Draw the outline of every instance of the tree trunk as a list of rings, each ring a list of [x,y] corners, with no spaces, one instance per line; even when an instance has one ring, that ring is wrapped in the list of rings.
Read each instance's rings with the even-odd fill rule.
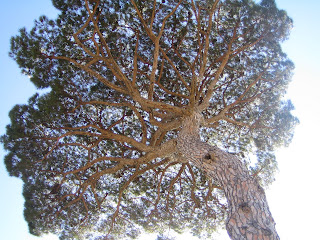
[[[208,176],[212,178],[222,187],[228,202],[228,215],[226,223],[226,228],[231,239],[238,240],[271,240],[280,239],[275,228],[275,223],[268,206],[265,193],[263,189],[254,177],[250,176],[249,172],[240,160],[235,156],[225,152],[200,140],[199,133],[200,117],[193,115],[184,121],[182,130],[180,131],[177,143],[178,150],[182,156],[184,158],[205,172]]]

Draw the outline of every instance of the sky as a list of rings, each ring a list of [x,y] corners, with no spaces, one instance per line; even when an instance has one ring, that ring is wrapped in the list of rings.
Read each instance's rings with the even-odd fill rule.
[[[315,239],[318,235],[320,208],[320,196],[319,192],[320,176],[319,171],[320,167],[319,142],[320,130],[319,126],[320,112],[320,63],[319,59],[320,53],[320,22],[319,18],[320,0],[276,0],[278,7],[287,11],[288,15],[294,19],[294,26],[289,39],[283,45],[284,50],[295,64],[296,68],[286,97],[290,98],[295,106],[294,114],[299,117],[300,123],[296,129],[292,144],[287,148],[279,149],[276,154],[279,166],[279,171],[274,182],[266,192],[271,212],[277,224],[276,228],[282,240]],[[26,76],[21,75],[20,70],[15,62],[8,57],[10,45],[10,37],[16,35],[19,28],[26,27],[30,30],[33,25],[33,21],[41,15],[46,15],[51,18],[55,17],[57,12],[53,7],[50,0],[11,0],[9,1],[0,1],[0,87],[0,135],[5,134],[5,127],[9,122],[8,113],[14,105],[26,103],[29,97],[35,93],[35,89]],[[3,162],[5,153],[1,145],[0,150],[0,187],[1,191],[0,206],[0,238],[4,240],[55,240],[55,236],[49,236],[38,238],[29,234],[27,224],[24,220],[23,213],[22,181],[16,178],[10,177],[6,171]],[[214,239],[219,240],[228,239],[223,231],[221,235],[217,235]],[[176,239],[183,239],[196,239],[189,236],[181,236]]]

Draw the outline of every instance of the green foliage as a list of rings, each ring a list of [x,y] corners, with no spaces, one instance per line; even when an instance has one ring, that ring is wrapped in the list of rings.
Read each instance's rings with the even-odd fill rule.
[[[177,7],[178,1],[173,0],[159,1],[106,1],[53,0],[53,5],[62,12],[55,21],[42,15],[29,33],[23,28],[11,41],[11,56],[37,88],[50,90],[46,94],[32,96],[27,104],[15,106],[10,113],[11,124],[7,126],[7,133],[0,138],[8,152],[5,161],[8,172],[24,181],[25,215],[31,233],[37,235],[49,232],[59,234],[61,239],[101,239],[107,235],[111,239],[135,238],[143,231],[163,233],[168,227],[179,233],[188,230],[198,237],[208,236],[224,222],[227,208],[223,193],[213,180],[188,163],[182,163],[176,155],[174,161],[151,154],[162,144],[177,137],[179,121],[183,116],[177,109],[184,111],[203,107],[207,97],[211,98],[207,107],[201,109],[207,124],[201,128],[201,138],[232,153],[257,156],[251,163],[247,156],[244,160],[252,173],[256,175],[266,185],[272,181],[277,165],[274,153],[276,147],[288,145],[292,138],[294,126],[299,122],[291,113],[293,107],[291,102],[282,100],[291,77],[293,64],[282,51],[280,43],[288,37],[292,22],[285,12],[277,9],[273,0],[263,0],[259,5],[249,0],[230,0],[220,1],[212,15],[212,25],[209,29],[210,9],[214,7],[214,0],[191,1],[183,0]],[[150,31],[156,36],[161,33],[158,49]],[[221,67],[226,56],[230,56],[225,66]],[[166,239],[164,235],[159,235],[158,239]],[[90,20],[88,8],[94,19]]]

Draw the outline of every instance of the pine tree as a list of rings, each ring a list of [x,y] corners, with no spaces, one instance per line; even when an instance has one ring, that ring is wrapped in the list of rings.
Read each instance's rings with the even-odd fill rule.
[[[8,153],[4,160],[9,174],[24,181],[25,218],[29,225],[30,232],[36,235],[51,232],[59,235],[61,239],[112,239],[135,238],[143,231],[159,233],[159,239],[163,237],[162,233],[169,228],[180,233],[187,229],[200,238],[208,237],[218,228],[225,225],[231,239],[279,239],[275,229],[275,223],[270,213],[263,188],[273,181],[277,165],[274,153],[276,148],[290,143],[297,120],[291,113],[293,107],[290,101],[283,98],[290,80],[293,64],[282,51],[280,43],[288,37],[293,22],[284,11],[277,8],[273,0],[263,0],[258,4],[251,0],[156,0],[152,1],[134,0],[53,0],[54,7],[62,11],[55,21],[41,16],[31,31],[21,29],[19,35],[12,38],[10,54],[38,89],[46,89],[46,93],[33,95],[27,104],[15,106],[10,112],[11,124],[7,126],[7,132],[1,139]]]

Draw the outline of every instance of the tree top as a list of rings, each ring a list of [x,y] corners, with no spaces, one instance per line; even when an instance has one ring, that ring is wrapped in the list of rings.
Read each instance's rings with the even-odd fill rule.
[[[220,186],[179,155],[176,148],[176,139],[187,118],[198,114],[202,120],[195,126],[197,133],[190,128],[190,134],[199,134],[202,140],[218,146],[241,157],[252,173],[265,185],[271,182],[277,165],[274,154],[275,148],[290,143],[297,120],[291,113],[293,106],[289,100],[283,100],[294,66],[282,50],[280,43],[287,38],[293,23],[284,10],[278,10],[273,0],[263,0],[259,4],[249,0],[200,0],[111,1],[103,0],[53,0],[54,6],[62,12],[54,21],[41,15],[31,32],[23,28],[11,41],[11,56],[38,89],[48,89],[47,93],[33,95],[27,104],[15,106],[10,113],[11,122],[2,141],[8,153],[5,159],[8,172],[24,181],[25,213],[31,232],[37,235],[49,231],[60,235],[62,239],[79,238],[91,238],[108,235],[116,238],[135,237],[141,230],[162,232],[166,225],[179,232],[186,228],[191,230],[197,237],[214,230],[225,219],[226,203]]]

